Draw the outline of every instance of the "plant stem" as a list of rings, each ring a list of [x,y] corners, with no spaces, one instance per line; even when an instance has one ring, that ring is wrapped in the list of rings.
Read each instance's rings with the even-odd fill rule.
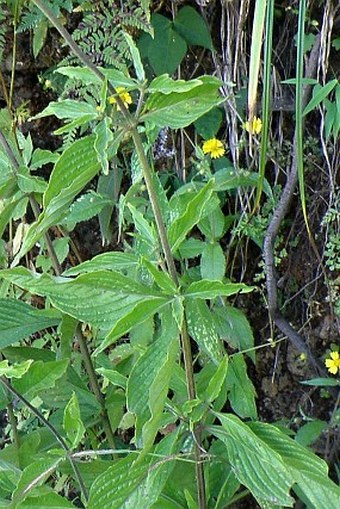
[[[86,340],[81,332],[78,327],[75,333],[75,336],[79,344],[80,349],[85,368],[89,378],[91,389],[101,407],[101,419],[104,431],[110,448],[115,450],[115,442],[112,430],[107,412],[105,405],[105,400],[100,387],[96,373],[94,367],[86,342]]]
[[[88,498],[87,490],[85,486],[81,475],[77,465],[72,456],[72,452],[63,438],[54,426],[42,415],[40,411],[33,406],[25,397],[16,390],[4,376],[0,377],[0,382],[4,385],[7,390],[24,404],[41,422],[45,426],[49,429],[54,436],[57,441],[60,445],[65,451],[68,459],[71,465],[80,488],[82,495],[87,502]]]
[[[154,215],[158,233],[169,273],[175,284],[178,286],[178,278],[174,260],[165,227],[152,176],[152,169],[148,162],[143,146],[141,138],[136,127],[138,120],[131,115],[118,95],[115,100],[130,130],[135,147],[142,169],[144,178]],[[74,41],[68,31],[63,27],[50,9],[40,0],[31,0],[45,15],[59,32],[67,43],[73,52],[85,66],[92,70],[95,75],[103,82],[106,78],[95,65]],[[188,395],[190,399],[195,399],[196,395],[190,340],[185,327],[181,330],[181,345],[183,353],[187,384]],[[199,509],[205,509],[206,502],[203,465],[201,461],[201,450],[199,437],[198,433],[195,446],[196,450],[196,460],[197,483],[199,498]],[[116,94],[115,88],[108,82],[108,89],[111,94]]]

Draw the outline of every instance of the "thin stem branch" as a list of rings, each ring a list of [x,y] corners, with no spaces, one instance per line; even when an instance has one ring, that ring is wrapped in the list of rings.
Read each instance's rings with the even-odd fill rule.
[[[76,478],[79,484],[82,495],[87,502],[88,498],[88,493],[77,465],[72,456],[72,452],[63,438],[54,426],[42,415],[40,411],[33,406],[23,395],[16,390],[4,376],[0,377],[0,382],[8,391],[25,405],[38,419],[44,426],[48,428],[62,448],[66,452],[66,456],[70,463],[74,472]]]

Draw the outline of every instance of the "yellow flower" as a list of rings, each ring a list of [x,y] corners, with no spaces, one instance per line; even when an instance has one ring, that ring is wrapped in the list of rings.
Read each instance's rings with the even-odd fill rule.
[[[117,94],[127,109],[130,104],[132,104],[132,98],[129,92],[123,87],[117,87],[116,90]],[[116,104],[117,101],[115,96],[110,96],[108,100],[110,104]],[[119,111],[120,110],[119,106],[117,106],[117,110]]]
[[[225,152],[225,150],[221,141],[215,138],[213,138],[204,142],[202,149],[203,149],[204,154],[210,154],[213,159],[219,158],[223,156]]]
[[[256,117],[254,117],[251,123],[248,121],[247,120],[244,124],[244,129],[252,134],[260,134],[262,129],[262,122],[260,118]]]
[[[325,359],[325,364],[328,370],[331,374],[336,375],[339,370],[340,373],[340,357],[339,352],[333,350],[330,354],[330,358]]]

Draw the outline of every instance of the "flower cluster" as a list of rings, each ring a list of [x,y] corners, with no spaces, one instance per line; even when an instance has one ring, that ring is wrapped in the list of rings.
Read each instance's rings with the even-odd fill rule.
[[[244,129],[251,134],[260,134],[262,129],[262,122],[260,118],[256,117],[254,117],[251,122],[247,121],[244,124]]]
[[[204,154],[210,154],[211,158],[215,159],[223,156],[225,152],[225,150],[222,142],[216,138],[212,138],[204,142],[202,147]]]
[[[340,357],[339,352],[335,351],[330,352],[330,357],[325,360],[325,364],[328,370],[331,374],[336,375],[339,370],[340,373]]]
[[[126,108],[131,104],[132,104],[132,98],[129,92],[123,87],[117,87],[116,90],[118,96],[121,100]],[[110,96],[108,100],[110,104],[116,104],[117,102],[116,97],[114,96]],[[119,111],[120,109],[118,105],[117,106],[117,110]]]

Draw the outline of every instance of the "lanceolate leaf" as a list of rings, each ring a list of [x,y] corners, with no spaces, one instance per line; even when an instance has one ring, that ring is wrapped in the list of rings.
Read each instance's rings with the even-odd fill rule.
[[[94,136],[88,136],[77,141],[62,154],[58,160],[51,175],[48,187],[44,195],[44,209],[37,220],[30,226],[20,251],[14,260],[13,265],[17,263],[23,255],[27,253],[46,231],[50,226],[60,223],[65,211],[69,206],[74,198],[94,176],[98,173],[100,166],[94,147]]]
[[[193,337],[202,351],[207,354],[212,361],[216,364],[219,365],[224,356],[223,344],[217,334],[212,315],[207,305],[203,300],[197,299],[186,299],[185,304],[187,322],[189,334]]]
[[[286,466],[301,490],[308,499],[312,507],[316,509],[338,509],[340,502],[340,487],[335,484],[332,480],[328,478],[328,468],[326,462],[306,448],[302,446],[272,425],[260,422],[249,423],[249,428],[254,432],[259,439],[278,454],[280,455]]]
[[[213,191],[213,181],[210,181],[189,201],[183,214],[170,224],[168,235],[170,244],[173,251],[176,251],[181,244],[185,239],[186,236],[193,227],[199,222],[203,215],[206,204],[208,203]]]
[[[169,127],[173,129],[183,128],[192,123],[215,106],[219,105],[223,100],[218,94],[218,90],[221,84],[217,79],[213,80],[202,77],[200,78],[204,83],[187,92],[166,94],[156,93],[151,95],[147,102],[146,106],[148,111],[142,116],[142,120],[150,122],[160,127]]]
[[[178,328],[176,323],[172,318],[171,307],[162,312],[161,319],[162,327],[160,335],[148,348],[133,367],[129,378],[127,390],[127,402],[129,411],[136,413],[136,445],[141,448],[143,447],[146,452],[152,444],[158,430],[158,426],[161,418],[170,380],[173,373],[173,367],[176,360],[178,349]]]
[[[139,262],[139,257],[131,253],[121,252],[116,252],[110,252],[101,254],[95,257],[88,261],[82,263],[64,272],[64,276],[72,276],[88,272],[93,272],[101,270],[106,270],[123,271],[130,268],[135,268]]]
[[[61,360],[59,361],[53,361],[49,362],[37,361],[32,364],[26,374],[18,380],[13,383],[16,389],[28,399],[33,398],[40,391],[48,389],[54,386],[57,380],[60,379],[67,369],[69,362],[68,360]]]
[[[163,294],[117,272],[113,271],[98,271],[80,275],[74,280],[58,277],[54,278],[47,275],[33,274],[25,268],[18,268],[1,272],[0,275],[15,284],[33,293],[49,297],[53,305],[58,309],[80,320],[91,324],[107,332],[115,326],[120,319],[130,314],[139,303],[153,302],[161,306],[172,300]]]
[[[295,477],[276,450],[262,440],[244,423],[236,415],[226,414],[216,414],[223,427],[215,426],[208,427],[214,435],[222,440],[226,446],[229,461],[236,476],[240,483],[247,487],[256,499],[268,502],[274,505],[281,505],[287,507],[293,507],[294,499],[288,494],[295,480]]]
[[[241,283],[224,283],[220,281],[201,280],[190,284],[186,290],[185,289],[184,295],[187,297],[199,299],[213,299],[219,296],[229,296],[233,295],[237,293],[247,293],[252,291],[254,288]]]
[[[255,403],[256,391],[250,379],[247,374],[247,367],[244,358],[242,354],[235,354],[230,359],[229,368],[226,383],[229,393],[229,400],[233,409],[240,417],[256,419],[257,415],[256,402]]]
[[[27,304],[15,299],[0,299],[0,349],[17,342],[40,330],[59,324],[61,317],[58,312],[51,310],[47,311],[43,310],[39,310]]]

